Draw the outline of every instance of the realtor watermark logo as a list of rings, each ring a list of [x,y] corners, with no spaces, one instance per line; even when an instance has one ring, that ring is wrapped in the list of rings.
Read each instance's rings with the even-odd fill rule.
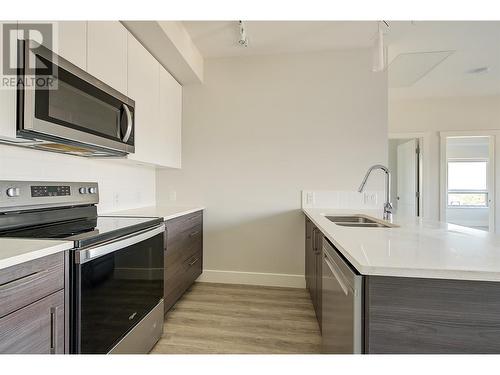
[[[33,89],[41,89],[48,90],[57,89],[57,55],[51,51],[55,51],[54,27],[53,23],[43,22],[35,23],[2,23],[2,46],[1,71],[2,75],[0,88],[22,88],[26,90]]]

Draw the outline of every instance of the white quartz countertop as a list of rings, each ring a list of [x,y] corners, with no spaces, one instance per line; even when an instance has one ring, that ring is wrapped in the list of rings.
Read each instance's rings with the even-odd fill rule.
[[[415,218],[405,219],[394,217],[393,224],[400,226],[395,228],[358,228],[338,226],[324,216],[329,215],[363,214],[380,219],[382,212],[370,210],[347,210],[311,208],[303,208],[304,212],[311,220],[361,274],[370,275],[475,280],[492,281],[500,281],[500,236],[474,229],[446,223]]]
[[[190,206],[160,206],[150,206],[134,209],[120,211],[108,213],[104,214],[107,216],[128,216],[151,217],[162,217],[165,221],[188,214],[202,210],[204,210],[204,207]]]
[[[59,252],[71,249],[73,246],[73,241],[48,240],[30,239],[6,238],[0,238],[0,270],[9,267]]]

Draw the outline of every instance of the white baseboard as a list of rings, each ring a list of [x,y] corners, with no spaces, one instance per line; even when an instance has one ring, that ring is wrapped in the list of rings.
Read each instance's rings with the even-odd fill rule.
[[[286,287],[297,288],[305,288],[305,279],[304,275],[284,274],[251,272],[227,271],[215,270],[203,270],[203,272],[196,281],[199,282],[207,282],[218,283],[235,284],[256,285],[265,286]]]

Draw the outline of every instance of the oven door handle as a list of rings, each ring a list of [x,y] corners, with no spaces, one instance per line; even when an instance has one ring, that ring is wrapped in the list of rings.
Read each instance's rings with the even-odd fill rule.
[[[76,254],[75,261],[78,264],[82,264],[90,261],[94,259],[111,253],[116,251],[138,243],[151,238],[159,234],[165,233],[165,225],[161,223],[161,225],[152,229],[145,230],[113,242],[78,251]]]

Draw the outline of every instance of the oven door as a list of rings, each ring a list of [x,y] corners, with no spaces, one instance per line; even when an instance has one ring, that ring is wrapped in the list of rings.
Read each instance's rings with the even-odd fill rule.
[[[164,258],[164,238],[165,228],[163,224],[152,229],[148,229],[122,239],[87,249],[74,251],[73,286],[73,300],[71,312],[72,328],[71,340],[73,353],[85,353],[90,354],[107,353],[131,331],[163,298]]]
[[[18,135],[22,137],[45,140],[66,144],[76,146],[87,145],[102,149],[113,150],[118,154],[134,152],[134,101],[100,81],[86,72],[33,41],[23,40],[19,42],[19,82],[23,82],[18,88]]]

